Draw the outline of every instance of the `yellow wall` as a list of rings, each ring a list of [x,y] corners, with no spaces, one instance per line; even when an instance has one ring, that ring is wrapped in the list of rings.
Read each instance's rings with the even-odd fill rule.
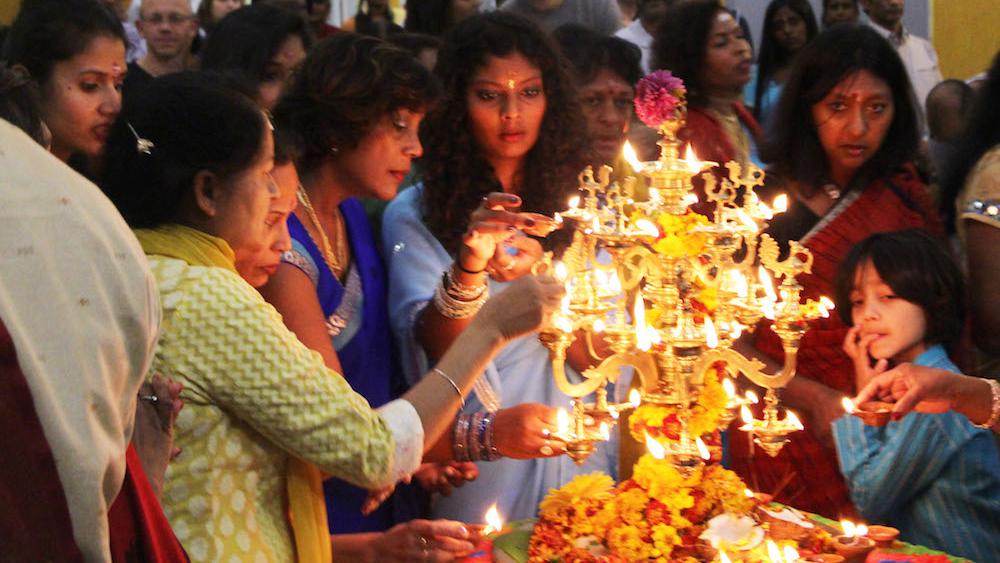
[[[939,56],[940,67],[944,78],[952,78],[965,79],[987,69],[994,55],[1000,48],[1000,11],[997,0],[932,0],[932,40]]]
[[[0,25],[8,25],[12,22],[18,11],[20,6],[21,0],[0,0]]]

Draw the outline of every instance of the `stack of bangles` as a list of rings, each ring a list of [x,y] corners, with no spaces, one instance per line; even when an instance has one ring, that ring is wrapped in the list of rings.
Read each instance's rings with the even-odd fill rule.
[[[434,303],[437,309],[443,316],[454,319],[462,319],[470,317],[476,314],[489,297],[488,286],[484,280],[481,285],[473,286],[464,285],[453,278],[450,268],[443,271],[441,284],[435,290]],[[460,265],[456,263],[457,267],[461,269]]]
[[[456,461],[493,461],[503,457],[496,446],[494,426],[495,412],[478,412],[471,414],[459,415],[456,420],[453,431],[453,453]]]

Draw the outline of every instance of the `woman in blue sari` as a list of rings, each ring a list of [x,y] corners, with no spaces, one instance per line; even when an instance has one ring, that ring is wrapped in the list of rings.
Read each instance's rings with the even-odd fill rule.
[[[390,316],[400,347],[403,369],[415,384],[422,366],[432,366],[474,318],[484,296],[506,292],[512,281],[528,273],[544,249],[539,241],[521,233],[544,234],[547,216],[564,207],[577,186],[577,175],[591,161],[583,121],[563,59],[550,39],[534,23],[503,11],[465,19],[447,36],[435,70],[445,85],[446,101],[427,114],[422,183],[401,193],[389,206],[383,219],[383,245],[390,254]],[[582,467],[565,456],[550,457],[559,445],[543,441],[547,431],[556,431],[555,408],[570,408],[570,399],[556,388],[548,352],[534,333],[509,343],[486,369],[455,426],[453,444],[444,444],[458,457],[466,457],[467,420],[496,420],[493,430],[499,443],[506,435],[521,434],[522,447],[536,437],[535,450],[498,451],[504,458],[476,456],[479,477],[448,497],[436,499],[432,515],[464,521],[479,521],[494,502],[503,516],[513,519],[535,516],[538,504],[552,488],[561,486],[580,473],[601,471],[614,476],[617,465],[616,442],[601,444]],[[534,420],[515,430],[504,418],[525,405],[538,405]],[[576,368],[588,367],[586,350],[570,348],[569,363]]]

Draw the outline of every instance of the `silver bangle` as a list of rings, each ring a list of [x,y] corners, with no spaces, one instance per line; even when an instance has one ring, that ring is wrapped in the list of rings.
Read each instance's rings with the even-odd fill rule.
[[[1000,384],[995,380],[990,379],[985,381],[987,381],[991,389],[992,400],[991,409],[991,414],[987,421],[982,424],[974,424],[975,427],[989,429],[996,425],[1000,417]]]
[[[443,285],[439,285],[435,291],[434,300],[434,304],[437,309],[443,316],[453,319],[464,319],[475,315],[483,305],[489,297],[489,293],[488,289],[484,289],[478,297],[470,301],[456,299]]]
[[[478,299],[487,288],[485,280],[480,284],[471,286],[463,284],[456,280],[451,270],[448,269],[443,272],[442,285],[447,291],[449,295],[459,300],[466,301],[472,301]]]
[[[452,387],[456,393],[460,401],[459,411],[465,408],[465,404],[464,397],[459,387],[452,378],[447,375],[444,371],[436,367],[432,369],[432,371],[446,380]]]

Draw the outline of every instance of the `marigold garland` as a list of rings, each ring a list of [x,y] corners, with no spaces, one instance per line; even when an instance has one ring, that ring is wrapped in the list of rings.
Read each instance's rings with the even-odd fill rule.
[[[529,561],[684,561],[695,556],[696,542],[708,519],[724,511],[744,514],[750,511],[755,502],[742,494],[745,486],[735,474],[717,465],[699,468],[687,477],[670,464],[645,455],[636,464],[632,479],[609,488],[610,478],[599,474],[581,475],[560,489],[553,490],[543,503],[529,545]],[[579,547],[587,543],[598,543],[610,554],[594,554]]]
[[[727,407],[729,399],[721,383],[719,371],[715,370],[706,373],[705,382],[694,405],[689,409],[688,430],[691,437],[698,437],[710,434],[717,430],[720,419]],[[629,427],[632,437],[641,443],[645,443],[645,434],[659,440],[676,440],[680,438],[681,424],[677,408],[673,406],[644,403],[639,406],[629,418]]]

